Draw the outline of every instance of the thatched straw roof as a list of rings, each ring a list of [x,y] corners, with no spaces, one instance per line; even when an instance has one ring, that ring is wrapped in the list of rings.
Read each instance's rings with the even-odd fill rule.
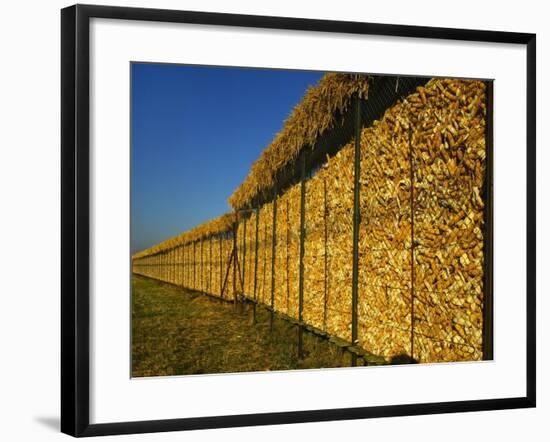
[[[368,93],[368,79],[365,75],[326,73],[315,87],[309,88],[302,100],[293,110],[281,130],[253,164],[247,177],[229,198],[230,205],[235,209],[240,209],[250,204],[258,193],[273,186],[275,175],[281,168],[295,160],[302,149],[306,146],[313,146],[318,138],[326,130],[334,126],[336,115],[345,112],[351,102],[352,96],[356,93],[362,98],[366,98]],[[236,215],[227,213],[147,249],[133,255],[133,259],[149,256],[203,238],[232,230]]]
[[[364,75],[329,73],[322,77],[317,86],[309,88],[301,102],[294,109],[284,124],[281,130],[253,164],[248,175],[242,183],[229,198],[229,203],[235,210],[248,206],[257,194],[273,186],[276,173],[286,165],[296,160],[299,153],[306,146],[313,146],[318,138],[325,130],[334,126],[336,116],[338,112],[344,112],[350,104],[353,94],[358,93],[360,97],[366,98],[368,93],[368,78]]]
[[[164,241],[149,248],[134,254],[132,258],[136,259],[151,255],[171,249],[175,247],[189,243],[199,239],[226,232],[232,229],[235,219],[235,214],[231,213],[226,213],[226,214],[208,221],[190,230],[181,233],[174,237]]]

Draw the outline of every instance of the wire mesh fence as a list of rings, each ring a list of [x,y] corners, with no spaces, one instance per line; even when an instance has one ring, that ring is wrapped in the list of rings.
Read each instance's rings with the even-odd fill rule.
[[[346,346],[390,358],[404,354],[419,362],[454,361],[487,359],[492,352],[491,315],[485,307],[490,296],[491,246],[488,242],[491,174],[487,123],[490,119],[490,84],[481,81],[387,77],[372,83],[368,99],[358,99],[338,118],[339,124],[322,136],[314,146],[306,146],[271,189],[258,195],[252,204],[235,212],[232,229],[133,260],[133,272],[232,301],[247,300],[295,320],[298,326],[298,349],[301,353],[302,329],[308,328],[342,339]]]

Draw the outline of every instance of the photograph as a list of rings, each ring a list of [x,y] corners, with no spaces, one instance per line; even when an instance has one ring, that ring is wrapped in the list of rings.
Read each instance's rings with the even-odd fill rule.
[[[134,61],[130,63],[130,152],[131,348],[131,378],[144,377],[483,361],[493,359],[492,261],[492,80],[346,72],[333,72],[227,66],[191,65]]]
[[[521,10],[495,20],[489,7],[480,15],[463,8],[451,16],[434,8],[410,8],[407,24],[395,15],[335,6],[329,15],[309,10],[219,9],[72,5],[61,9],[60,58],[61,231],[60,292],[60,341],[61,432],[77,437],[186,431],[246,427],[280,428],[322,426],[328,441],[344,433],[386,437],[400,427],[385,418],[419,420],[399,436],[421,435],[430,439],[425,420],[433,421],[436,440],[466,414],[479,416],[476,433],[490,439],[496,427],[508,437],[516,433],[499,425],[503,415],[516,408],[530,427],[537,403],[537,267],[537,199],[540,195],[537,155],[537,68],[537,40],[540,24],[530,17],[524,29],[518,22]],[[373,423],[356,431],[352,427],[365,418]],[[41,162],[27,161],[26,167],[41,167]]]

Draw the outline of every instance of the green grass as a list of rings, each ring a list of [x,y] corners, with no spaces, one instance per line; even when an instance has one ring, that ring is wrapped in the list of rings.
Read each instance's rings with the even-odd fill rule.
[[[276,316],[270,333],[270,313],[263,308],[257,307],[257,322],[253,324],[252,305],[245,305],[240,308],[213,298],[150,279],[134,275],[132,282],[132,373],[134,377],[274,370],[282,370],[333,367],[347,367],[351,365],[351,355],[333,344],[308,332],[304,332],[304,355],[302,359],[297,358],[297,327]]]

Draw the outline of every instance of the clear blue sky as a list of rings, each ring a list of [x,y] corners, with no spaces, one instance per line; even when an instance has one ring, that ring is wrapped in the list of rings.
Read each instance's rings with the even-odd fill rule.
[[[131,68],[132,84],[132,99],[131,220],[132,224],[131,239],[132,254],[228,211],[227,198],[246,176],[252,163],[281,128],[285,119],[304,94],[308,86],[316,84],[324,73],[243,68],[211,67],[134,63]]]

